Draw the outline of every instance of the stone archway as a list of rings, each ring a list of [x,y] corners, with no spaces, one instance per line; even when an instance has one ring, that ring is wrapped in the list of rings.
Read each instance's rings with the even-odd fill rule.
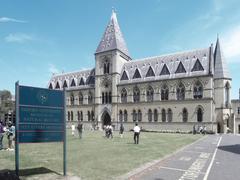
[[[224,133],[224,126],[223,122],[217,122],[217,133]]]
[[[102,126],[110,125],[111,123],[111,118],[108,112],[106,110],[102,115],[101,119],[102,121]]]

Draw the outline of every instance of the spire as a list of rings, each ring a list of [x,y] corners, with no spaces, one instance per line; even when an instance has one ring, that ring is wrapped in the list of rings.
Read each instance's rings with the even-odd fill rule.
[[[102,38],[97,48],[96,53],[98,53],[106,51],[118,49],[119,50],[123,53],[129,57],[130,57],[129,54],[125,41],[122,34],[118,23],[116,14],[114,10],[112,10],[112,14],[110,20]]]
[[[214,53],[214,77],[215,79],[222,78],[230,78],[228,70],[223,53],[221,49],[219,38],[218,36],[217,39],[217,40]]]

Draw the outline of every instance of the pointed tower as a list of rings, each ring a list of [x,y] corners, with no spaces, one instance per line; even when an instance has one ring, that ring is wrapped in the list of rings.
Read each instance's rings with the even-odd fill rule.
[[[110,124],[114,124],[118,121],[117,108],[118,98],[117,85],[120,80],[120,76],[123,65],[127,62],[131,60],[126,44],[119,26],[117,19],[116,13],[113,11],[109,22],[106,28],[102,38],[96,50],[95,55],[95,105],[96,103],[95,109],[95,113],[97,116],[95,117],[99,124],[105,125]]]
[[[226,132],[228,128],[232,129],[233,124],[231,121],[231,104],[230,96],[231,84],[231,80],[230,76],[221,47],[219,38],[217,38],[217,40],[214,53],[214,72],[213,76],[214,82],[214,93],[215,109],[217,128],[218,133],[222,133]]]

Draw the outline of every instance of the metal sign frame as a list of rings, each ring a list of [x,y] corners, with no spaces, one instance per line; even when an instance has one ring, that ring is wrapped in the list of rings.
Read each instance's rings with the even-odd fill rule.
[[[52,90],[40,88],[25,86],[20,86],[18,81],[15,84],[15,102],[16,115],[15,136],[15,165],[16,175],[19,176],[19,144],[22,143],[32,143],[53,142],[63,142],[63,175],[66,176],[66,105],[65,101],[66,91],[64,90],[62,95],[63,99],[62,100],[63,102],[61,107],[59,111],[62,113],[60,120],[62,117],[62,122],[58,122],[54,125],[51,127],[55,128],[58,126],[59,129],[62,125],[62,130],[58,132],[58,136],[60,133],[60,139],[52,139],[57,137],[55,131],[47,131],[46,132],[44,128],[46,127],[50,128],[49,123],[43,122],[41,122],[42,119],[40,118],[36,125],[36,122],[25,122],[21,119],[20,118],[20,114],[21,112],[21,117],[28,116],[27,112],[25,115],[20,109],[24,106],[28,106],[31,110],[31,108],[39,110],[40,108],[51,109],[52,109],[51,104],[47,106],[43,106],[39,107],[35,102],[30,102],[31,105],[27,105],[20,104],[20,87],[32,88],[34,90],[41,90],[46,91],[46,90],[59,93],[59,90]],[[53,135],[50,139],[46,138],[40,139],[42,138],[37,136],[40,134],[48,135],[49,132],[51,132]],[[40,132],[38,132],[34,129],[34,124],[35,126],[41,125],[42,128]],[[25,135],[21,133],[26,133],[30,139],[24,139],[24,138],[20,140],[20,135],[24,136]],[[27,94],[28,98],[31,99],[30,94]],[[31,138],[34,134],[34,138],[32,140]],[[18,126],[21,125],[21,128]]]

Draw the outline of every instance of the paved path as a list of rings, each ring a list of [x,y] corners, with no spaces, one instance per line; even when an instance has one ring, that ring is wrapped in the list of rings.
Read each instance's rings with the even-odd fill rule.
[[[181,151],[153,165],[142,171],[128,177],[128,179],[135,180],[200,180],[233,180],[240,179],[240,136],[230,135],[210,135],[185,148]]]

